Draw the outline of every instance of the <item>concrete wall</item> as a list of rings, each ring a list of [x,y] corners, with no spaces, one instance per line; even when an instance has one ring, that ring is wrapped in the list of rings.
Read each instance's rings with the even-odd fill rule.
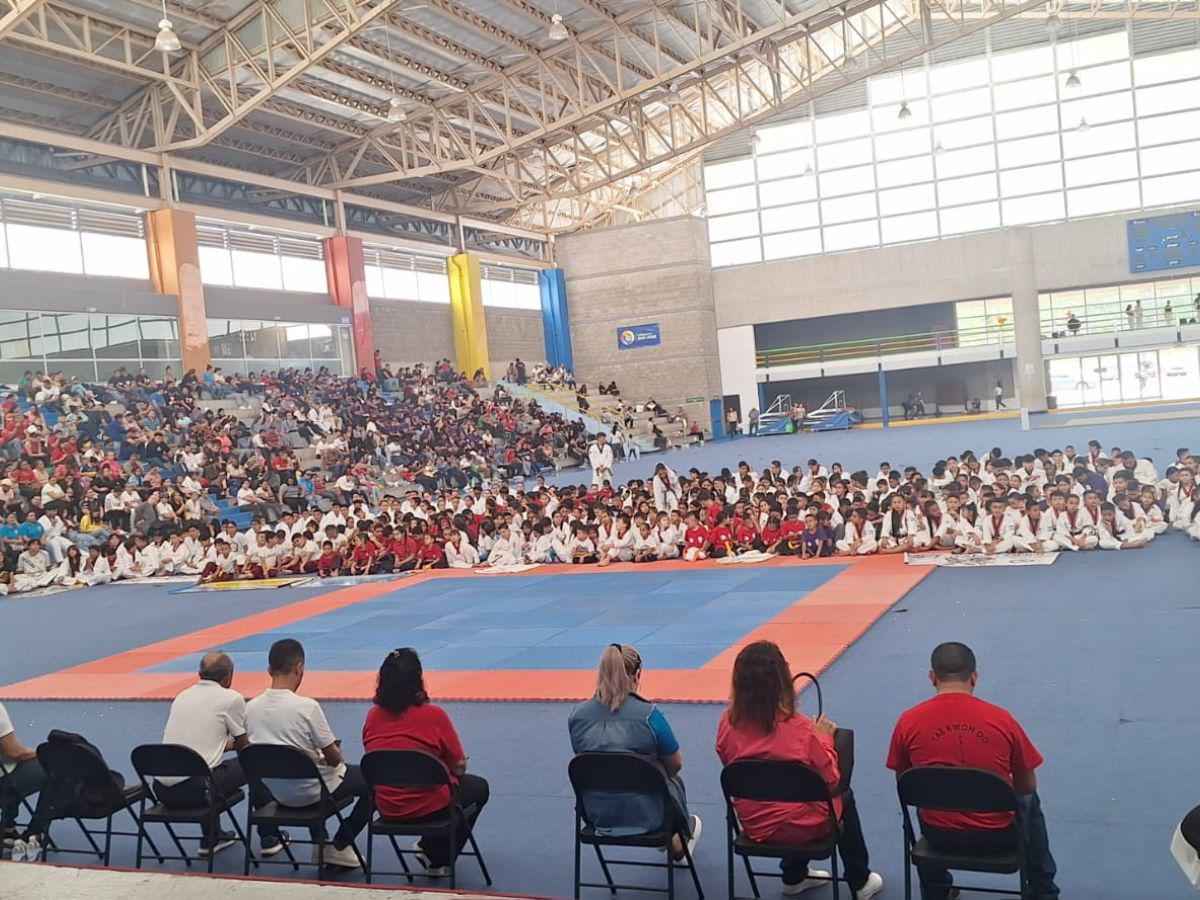
[[[563,236],[556,244],[556,259],[565,272],[576,375],[590,383],[613,378],[627,398],[640,400],[651,396],[670,408],[690,397],[716,397],[722,394],[706,223],[700,219],[685,216]],[[618,327],[655,323],[661,328],[661,345],[624,350],[618,349],[616,334]]]
[[[1013,271],[1011,245],[1013,232],[1029,231],[1033,241],[1033,277],[1039,291],[1169,278],[1172,273],[1129,273],[1126,222],[1131,213],[1023,228],[1013,228],[939,240],[713,270],[713,291],[718,327],[726,327],[1009,295],[1022,274]]]
[[[518,357],[527,362],[544,361],[546,356],[541,310],[529,310],[490,306],[485,308],[485,312],[489,349],[489,356],[493,377],[500,377],[511,361]]]
[[[393,365],[435,362],[443,358],[456,359],[449,304],[388,300],[372,298],[370,304],[375,345],[380,351],[384,361]],[[544,360],[545,352],[540,311],[490,307],[485,308],[489,347],[489,356],[494,377],[500,375],[511,360],[518,356],[528,362]]]

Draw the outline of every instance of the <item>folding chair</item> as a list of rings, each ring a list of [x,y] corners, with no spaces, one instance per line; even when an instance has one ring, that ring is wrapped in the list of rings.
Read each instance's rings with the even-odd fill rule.
[[[30,802],[29,798],[37,794],[24,795],[14,786],[10,779],[11,774],[0,766],[0,805],[6,805],[11,802],[16,802],[32,822],[34,814],[34,806]],[[47,833],[44,837],[47,842],[45,850],[57,849]],[[13,822],[14,826],[20,831],[21,827],[19,822]]]
[[[946,869],[995,874],[1019,874],[1021,887],[1018,891],[956,885],[957,890],[1013,896],[1033,900],[1026,864],[1027,823],[1015,792],[1009,783],[994,773],[986,770],[943,766],[928,766],[909,769],[898,777],[897,786],[903,817],[904,839],[905,899],[912,900],[912,866],[920,862]],[[1013,849],[989,853],[953,853],[935,849],[925,837],[917,837],[909,812],[910,806],[918,809],[964,813],[1014,813]]]
[[[127,786],[120,775],[111,771],[98,751],[89,744],[58,738],[53,731],[49,739],[37,747],[37,757],[47,776],[46,790],[52,792],[52,820],[74,819],[90,846],[90,850],[65,849],[54,845],[55,852],[94,855],[106,866],[110,865],[112,837],[141,837],[143,830],[134,808],[144,799],[145,789],[141,784]],[[137,828],[136,832],[113,831],[113,817],[122,810],[126,810]],[[104,831],[89,829],[84,821],[105,820]],[[161,857],[159,850],[147,834],[146,840],[155,856]],[[105,837],[102,849],[94,839],[102,833]]]
[[[194,859],[187,852],[172,825],[177,824],[208,825],[210,834],[216,839],[220,832],[219,825],[222,812],[227,815],[239,839],[246,844],[247,838],[233,812],[233,808],[245,799],[244,791],[235,789],[231,794],[221,795],[211,769],[195,750],[185,746],[168,744],[145,744],[133,749],[131,759],[145,792],[141,800],[138,817],[143,824],[138,839],[134,867],[141,869],[143,836],[150,822],[163,824],[179,852],[179,856],[157,856],[160,864],[166,860],[181,860],[190,868]],[[161,777],[176,777],[199,780],[203,784],[204,804],[186,808],[168,807],[154,793],[153,780]],[[210,849],[207,861],[208,873],[214,871],[216,853]],[[147,809],[147,799],[158,800]],[[202,832],[197,841],[204,841]]]
[[[245,835],[249,835],[255,826],[295,826],[315,829],[320,837],[314,841],[293,840],[283,844],[287,861],[253,858],[249,839],[244,841],[245,855],[243,874],[247,875],[252,862],[256,865],[290,865],[297,872],[302,864],[293,856],[289,844],[308,845],[317,847],[317,863],[311,863],[321,870],[324,846],[330,841],[323,836],[325,821],[334,816],[341,825],[345,820],[341,812],[356,801],[355,797],[347,797],[335,801],[322,779],[314,761],[298,748],[286,745],[254,744],[239,751],[239,758],[248,780],[263,787],[264,793],[270,795],[264,780],[294,780],[313,781],[320,786],[320,799],[315,803],[302,807],[286,806],[273,799],[257,809],[251,797],[248,807]],[[350,843],[361,866],[366,868],[366,864],[355,843]]]
[[[821,775],[811,768],[799,762],[753,759],[736,761],[724,767],[721,773],[721,784],[725,799],[728,834],[727,861],[728,893],[730,900],[737,900],[735,877],[735,856],[741,857],[755,898],[761,897],[755,877],[781,877],[781,873],[770,873],[753,870],[751,858],[781,858],[791,855],[799,855],[812,859],[831,859],[830,883],[834,900],[840,897],[837,848],[841,827],[833,802],[833,795]],[[749,837],[741,828],[734,806],[734,800],[780,803],[823,803],[827,811],[829,830],[826,837],[804,844],[786,844],[758,842]]]
[[[397,836],[446,837],[452,850],[449,866],[449,886],[456,889],[456,866],[459,855],[476,858],[488,887],[492,881],[468,820],[476,811],[474,806],[463,808],[459,802],[458,791],[443,763],[433,755],[413,750],[381,750],[365,754],[360,763],[365,780],[374,788],[382,787],[418,789],[449,788],[450,802],[446,809],[420,818],[400,819],[378,816],[368,824],[366,882],[371,884],[374,874],[405,877],[412,884],[413,874],[405,858],[406,854],[416,855],[414,850],[402,850],[397,841]],[[373,871],[373,839],[376,834],[387,836],[401,864],[402,872]],[[466,828],[470,852],[457,853],[458,828]]]
[[[678,830],[671,824],[672,805],[665,771],[659,763],[633,753],[621,752],[585,752],[575,756],[569,764],[568,773],[575,794],[574,897],[579,900],[581,888],[603,888],[614,894],[619,889],[668,894],[668,900],[675,898],[675,868],[684,868],[690,871],[699,900],[703,900],[704,895],[687,842],[683,840],[684,864],[676,863],[671,850],[671,840]],[[600,834],[587,812],[584,794],[640,795],[661,797],[665,820],[650,833],[625,836]],[[609,865],[667,869],[667,888],[614,883]],[[602,854],[601,846],[649,848],[666,852],[666,863],[608,859]],[[593,846],[606,881],[602,883],[581,882],[581,849],[584,844]]]

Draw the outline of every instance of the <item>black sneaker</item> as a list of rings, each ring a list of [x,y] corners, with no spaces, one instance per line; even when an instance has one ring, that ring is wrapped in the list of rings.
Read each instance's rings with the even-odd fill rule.
[[[213,853],[217,853],[239,842],[238,841],[235,834],[229,831],[223,831],[216,837],[215,842],[207,840],[202,842],[200,849],[198,851],[199,857],[206,857]]]
[[[275,839],[261,839],[260,857],[271,857],[283,851],[286,845],[290,843],[290,835],[285,831],[281,831]]]

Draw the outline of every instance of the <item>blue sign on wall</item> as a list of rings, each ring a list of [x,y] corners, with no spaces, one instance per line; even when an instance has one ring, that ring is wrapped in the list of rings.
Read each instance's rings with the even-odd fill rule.
[[[1200,211],[1189,212],[1128,220],[1127,228],[1130,272],[1138,272],[1160,270],[1200,265]]]
[[[618,327],[616,331],[618,349],[623,350],[659,345],[661,341],[660,327],[657,323]]]

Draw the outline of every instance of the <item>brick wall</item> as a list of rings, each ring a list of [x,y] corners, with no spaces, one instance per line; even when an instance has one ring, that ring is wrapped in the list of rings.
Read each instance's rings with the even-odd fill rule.
[[[541,310],[529,310],[485,306],[490,361],[494,378],[503,374],[509,362],[518,357],[528,363],[544,361],[546,357]]]
[[[576,374],[590,384],[615,379],[626,398],[639,401],[651,396],[671,409],[691,397],[715,398],[721,394],[712,282],[706,226],[701,218],[679,217],[564,236],[557,241],[556,258],[565,273]],[[661,345],[620,351],[615,337],[618,327],[651,323],[660,325]]]

